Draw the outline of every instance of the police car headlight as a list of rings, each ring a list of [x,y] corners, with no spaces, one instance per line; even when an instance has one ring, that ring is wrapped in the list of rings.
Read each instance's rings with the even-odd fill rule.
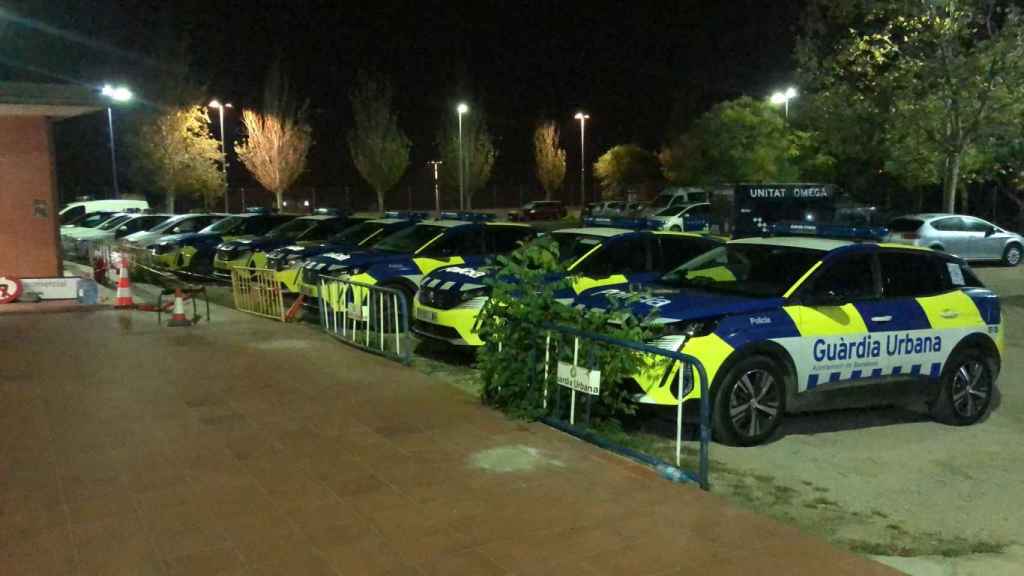
[[[460,302],[465,302],[478,297],[485,297],[490,295],[491,289],[488,285],[483,287],[460,292],[459,297]]]
[[[718,323],[718,319],[680,322],[669,324],[665,326],[665,333],[668,335],[680,335],[689,338],[705,336],[714,331]]]
[[[285,257],[285,261],[288,263],[292,263],[301,259],[301,255],[299,254],[290,254]],[[280,258],[280,254],[279,254],[274,257]]]

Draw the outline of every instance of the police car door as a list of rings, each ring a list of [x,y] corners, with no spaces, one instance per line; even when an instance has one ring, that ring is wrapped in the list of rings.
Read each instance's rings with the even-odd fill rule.
[[[877,300],[879,295],[874,251],[860,251],[838,256],[826,264],[810,283],[801,288],[798,299],[799,305],[785,307],[799,330],[800,337],[789,342],[788,347],[797,369],[798,391],[813,390],[820,386],[868,377],[876,371],[880,374],[885,371],[885,359],[876,354],[869,329],[859,308]]]
[[[985,330],[986,326],[975,303],[961,288],[965,285],[965,278],[959,264],[947,261],[937,255],[917,250],[884,250],[879,253],[885,310],[875,310],[876,314],[891,317],[883,346],[883,352],[889,360],[891,374],[907,374],[939,377],[942,366],[953,347],[964,336],[973,331]]]

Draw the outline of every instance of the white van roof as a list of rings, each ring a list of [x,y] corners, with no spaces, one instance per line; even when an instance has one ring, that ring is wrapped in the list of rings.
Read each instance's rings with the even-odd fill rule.
[[[75,202],[70,203],[60,210],[60,215],[76,207],[84,206],[87,213],[96,211],[109,210],[122,211],[128,209],[148,210],[150,207],[148,201],[144,200],[124,199],[108,199],[104,200],[98,200]]]

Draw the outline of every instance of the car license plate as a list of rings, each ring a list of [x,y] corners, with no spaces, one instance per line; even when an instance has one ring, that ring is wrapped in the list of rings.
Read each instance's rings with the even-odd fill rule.
[[[436,323],[437,319],[437,312],[420,308],[415,309],[415,315],[416,319],[427,322],[432,323]]]

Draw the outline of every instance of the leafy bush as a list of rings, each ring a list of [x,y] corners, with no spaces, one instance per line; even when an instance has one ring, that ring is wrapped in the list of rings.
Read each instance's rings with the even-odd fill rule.
[[[644,319],[636,318],[629,310],[637,295],[611,299],[606,310],[576,310],[555,298],[570,287],[566,269],[559,257],[557,243],[549,237],[539,239],[498,260],[499,273],[487,282],[492,286],[491,298],[481,314],[478,330],[486,344],[477,353],[483,381],[482,397],[484,402],[519,417],[534,418],[542,415],[545,384],[549,394],[554,393],[557,360],[572,362],[573,338],[550,331],[551,345],[550,368],[545,382],[544,368],[546,345],[549,332],[544,326],[559,325],[627,340],[646,342],[655,337],[655,329]],[[579,365],[601,369],[601,392],[592,408],[592,416],[601,420],[631,413],[636,407],[628,398],[629,391],[622,385],[623,379],[638,370],[645,361],[643,356],[625,348],[580,339]]]

